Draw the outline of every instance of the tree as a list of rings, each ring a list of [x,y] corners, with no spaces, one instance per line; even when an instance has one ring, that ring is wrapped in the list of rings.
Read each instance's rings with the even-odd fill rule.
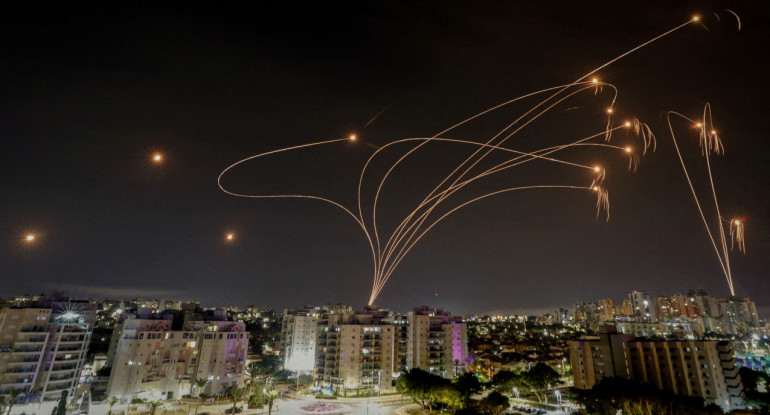
[[[114,405],[118,403],[119,399],[118,398],[114,396],[111,396],[105,399],[106,402],[109,406],[108,414],[106,415],[111,415],[112,409]]]
[[[521,375],[522,374],[511,371],[506,370],[502,370],[495,374],[491,381],[492,385],[497,391],[504,392],[508,392],[512,390],[512,388],[517,386],[520,381]]]
[[[454,383],[455,388],[463,395],[466,399],[478,393],[482,390],[482,386],[474,372],[466,372],[459,376]]]
[[[245,367],[245,372],[248,377],[248,381],[247,386],[251,392],[257,387],[257,380],[261,373],[261,369],[257,362],[251,362]]]
[[[769,382],[770,378],[767,374],[744,367],[739,369],[739,373],[744,389],[745,399],[745,403],[750,406],[762,409],[766,408],[770,408],[770,392],[760,392],[761,389],[767,390],[767,386]],[[764,388],[760,388],[760,386],[764,386]]]
[[[52,415],[66,415],[67,405],[67,397],[68,393],[67,390],[62,390],[60,398],[58,401],[57,405],[52,411]]]
[[[264,395],[261,393],[256,393],[249,396],[249,400],[248,400],[250,409],[251,408],[262,408],[265,404]]]
[[[590,390],[576,390],[574,399],[584,405],[587,412],[592,414],[609,415],[614,415],[620,411],[625,415],[692,414],[721,414],[722,410],[718,406],[712,405],[705,406],[702,398],[675,395],[672,391],[658,389],[651,384],[617,377],[605,377]]]
[[[500,414],[504,410],[508,408],[510,404],[508,398],[497,391],[493,391],[481,400],[481,406],[496,415]]]
[[[203,396],[203,389],[205,386],[209,381],[203,378],[199,378],[195,380],[194,385],[197,386],[198,390],[198,396],[196,399],[196,405],[194,414],[197,415],[200,403]]]
[[[271,415],[274,402],[278,395],[278,391],[274,389],[267,389],[264,393],[264,399],[266,403],[268,406],[268,410],[269,410],[268,414]]]
[[[451,408],[451,413],[454,415],[457,409],[462,409],[465,405],[465,398],[461,392],[457,388],[448,385],[440,388],[437,398],[439,402]]]
[[[549,366],[543,363],[539,363],[523,374],[522,381],[536,397],[540,403],[547,403],[548,393],[549,388],[558,384],[561,383],[559,373]]]
[[[163,407],[164,405],[163,401],[157,400],[152,400],[154,401],[149,401],[144,404],[147,405],[149,411],[149,415],[155,415],[155,411],[159,408]]]
[[[280,368],[280,362],[277,356],[273,355],[267,355],[260,360],[252,363],[258,370],[258,375],[267,376],[271,376],[275,374]]]
[[[24,389],[19,389],[13,388],[8,391],[9,398],[8,405],[8,409],[6,415],[10,415],[11,410],[14,405],[18,399],[23,393],[24,395]]]
[[[227,390],[227,394],[232,397],[233,400],[232,413],[234,415],[236,414],[236,409],[237,403],[240,399],[244,392],[244,389],[239,388],[235,387],[229,387]]]
[[[440,388],[451,385],[450,381],[439,376],[431,374],[423,370],[416,368],[412,368],[409,372],[405,372],[400,375],[396,383],[397,390],[402,394],[412,397],[415,402],[420,404],[422,408],[431,410],[436,401]]]

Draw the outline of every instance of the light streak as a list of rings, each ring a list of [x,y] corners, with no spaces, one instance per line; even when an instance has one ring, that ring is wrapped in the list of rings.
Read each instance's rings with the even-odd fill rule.
[[[629,157],[629,170],[635,170],[639,162],[639,155],[634,153],[631,146],[618,146],[609,144],[613,132],[624,127],[641,139],[642,155],[649,149],[655,150],[656,140],[649,127],[635,119],[616,125],[612,121],[613,108],[619,92],[614,86],[599,79],[595,74],[611,64],[699,19],[694,18],[624,52],[570,83],[543,89],[507,101],[472,116],[428,138],[407,138],[393,141],[377,148],[364,164],[360,172],[357,193],[357,212],[333,200],[318,195],[287,194],[253,195],[227,190],[222,183],[223,176],[238,165],[261,157],[345,141],[356,141],[358,137],[354,133],[342,138],[311,143],[275,150],[248,157],[230,165],[220,173],[217,183],[222,191],[232,196],[248,198],[298,198],[322,201],[341,209],[357,223],[364,233],[373,259],[373,283],[369,304],[373,303],[404,258],[423,237],[447,216],[468,205],[495,195],[518,190],[541,189],[577,189],[596,192],[597,219],[603,210],[608,221],[610,204],[607,190],[602,184],[607,170],[599,166],[568,160],[565,156],[554,157],[553,153],[579,147],[614,150]],[[377,211],[383,187],[395,169],[407,158],[431,142],[440,143],[454,143],[474,146],[474,150],[434,187],[412,211],[408,212],[391,233],[381,235],[377,219]],[[533,151],[519,151],[503,144],[544,115],[578,94],[591,91],[598,96],[605,86],[612,90],[612,98],[600,107],[605,109],[607,119],[602,132],[563,144],[547,146]],[[554,166],[585,169],[591,171],[591,185],[535,185],[512,187],[490,192],[470,200],[456,202],[436,219],[432,215],[462,189],[483,178],[534,161],[542,162]],[[487,140],[472,140],[444,137],[450,132],[491,112],[527,98],[543,95],[547,95]],[[380,176],[370,204],[370,217],[364,217],[364,179],[371,164],[385,149],[405,143],[415,145],[400,154],[395,162],[389,165],[385,173]],[[701,146],[707,154],[721,152],[721,143],[714,130],[707,134],[702,128]],[[472,172],[493,152],[511,157],[479,172]],[[731,222],[731,238],[741,246],[743,231],[740,222]],[[604,136],[604,143],[587,142]],[[233,240],[233,234],[226,234],[226,240]],[[381,110],[366,126],[380,115]]]
[[[731,246],[728,250],[724,226],[713,178],[710,159],[711,154],[722,154],[724,149],[720,139],[713,128],[706,128],[713,126],[712,121],[710,103],[705,103],[703,112],[702,120],[697,122],[675,111],[669,111],[666,117],[669,130],[674,146],[699,214],[704,226],[728,285],[731,296],[735,295],[729,252],[736,243],[740,252],[745,252],[745,244],[743,224],[739,219],[729,221],[729,233],[731,240]],[[706,165],[718,232],[718,243],[711,226],[707,219],[701,202],[696,191],[678,145],[671,119],[672,115],[678,117],[699,128],[699,146],[706,161]]]

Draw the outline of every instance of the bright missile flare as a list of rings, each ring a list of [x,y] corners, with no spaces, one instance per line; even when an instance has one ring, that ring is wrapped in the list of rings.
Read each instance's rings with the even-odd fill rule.
[[[594,78],[590,81],[595,84],[598,83],[598,78]]]
[[[599,166],[596,166],[592,169],[596,172],[599,172],[601,170]]]
[[[625,147],[625,152],[630,153],[632,151],[631,147]]]
[[[694,16],[692,20],[695,21],[699,21],[699,16],[695,15],[697,16]]]
[[[627,122],[629,121],[625,122],[625,126],[627,127],[631,127],[631,122]]]
[[[353,134],[354,135],[350,135],[349,138],[351,141],[355,141],[357,138],[357,136]]]

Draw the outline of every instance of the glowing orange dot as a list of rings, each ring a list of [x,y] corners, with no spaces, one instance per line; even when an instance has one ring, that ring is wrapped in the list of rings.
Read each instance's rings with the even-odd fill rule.
[[[613,113],[613,109],[612,108],[608,108],[607,111],[608,114],[612,114]]]
[[[596,166],[592,169],[596,172],[599,172],[600,171],[600,167],[598,166]]]
[[[740,225],[741,223],[741,221],[740,220],[736,220],[734,221],[735,225]]]
[[[711,133],[713,135],[717,134],[716,133],[716,130],[712,130]]]
[[[625,124],[624,124],[626,127],[630,127],[631,126],[631,122],[625,122]]]
[[[152,158],[154,160],[152,161],[158,162],[162,161],[163,157],[160,153],[155,153]]]
[[[357,136],[355,135],[350,135],[349,138],[351,141],[355,141],[357,138]]]
[[[234,234],[230,233],[229,232],[226,236],[226,239],[230,241],[234,239]]]
[[[699,16],[694,16],[692,20],[695,21],[699,21]]]
[[[594,186],[593,189],[594,191],[598,191],[599,189],[599,187],[598,186]]]
[[[594,83],[598,83],[598,78],[593,78],[591,82]]]
[[[704,125],[701,123],[696,123],[696,127],[699,128],[700,128]]]
[[[626,147],[625,150],[628,154],[629,153],[633,150],[629,147]]]
[[[27,234],[25,238],[26,241],[30,242],[35,240],[35,235],[33,234]]]

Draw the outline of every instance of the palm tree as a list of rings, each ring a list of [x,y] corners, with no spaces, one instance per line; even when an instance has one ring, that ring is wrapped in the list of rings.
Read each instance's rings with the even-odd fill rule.
[[[159,408],[164,406],[163,402],[159,400],[155,400],[153,401],[149,401],[144,404],[148,406],[149,412],[150,410],[149,415],[155,415],[155,411]]]
[[[19,396],[20,396],[24,393],[24,389],[17,389],[13,388],[15,389],[10,389],[8,393],[9,395],[8,409],[6,415],[10,415],[11,410]]]
[[[194,414],[197,415],[200,403],[200,399],[203,395],[202,391],[205,386],[209,381],[209,380],[201,378],[197,378],[194,383],[198,388],[198,397],[196,400],[196,405]]]
[[[119,402],[119,399],[118,398],[114,396],[111,396],[105,399],[106,403],[108,403],[109,407],[108,414],[106,415],[111,415],[111,412],[114,405]]]
[[[231,396],[233,398],[233,402],[232,413],[234,415],[236,414],[236,406],[241,397],[244,392],[244,389],[239,388],[235,387],[230,387],[228,388],[227,389],[227,394]]]
[[[264,392],[265,401],[267,402],[269,411],[269,415],[271,415],[273,404],[278,395],[278,391],[274,389],[269,389]]]
[[[261,369],[256,362],[251,362],[246,368],[246,373],[249,378],[248,383],[249,390],[252,391],[257,385],[257,379],[261,374]]]

